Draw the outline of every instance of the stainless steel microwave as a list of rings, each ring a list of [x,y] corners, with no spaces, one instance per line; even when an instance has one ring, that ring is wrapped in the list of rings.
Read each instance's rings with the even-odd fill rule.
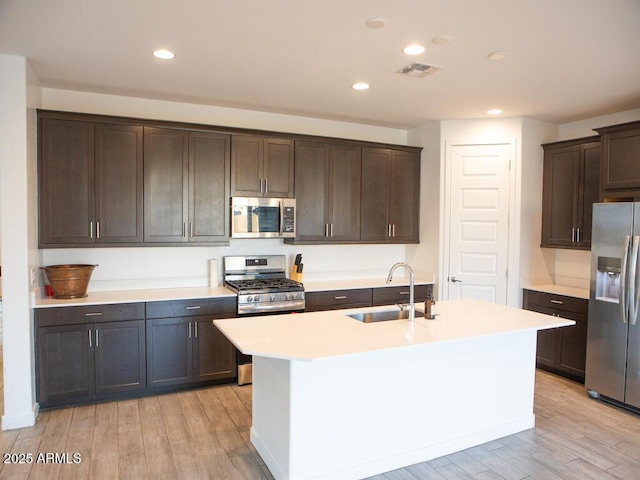
[[[280,237],[287,238],[296,237],[296,200],[289,198],[267,198],[231,197],[231,237],[236,238],[276,238]]]

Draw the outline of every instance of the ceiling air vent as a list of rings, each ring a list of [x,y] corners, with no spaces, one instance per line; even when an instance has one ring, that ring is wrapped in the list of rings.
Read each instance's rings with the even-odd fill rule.
[[[420,63],[412,63],[400,69],[397,73],[415,77],[421,78],[436,72],[442,69],[442,67],[431,65],[424,64]]]

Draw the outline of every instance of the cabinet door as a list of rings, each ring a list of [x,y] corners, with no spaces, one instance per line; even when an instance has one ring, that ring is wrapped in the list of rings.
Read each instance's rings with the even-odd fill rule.
[[[586,144],[580,146],[581,169],[580,180],[579,217],[578,221],[579,229],[579,234],[578,243],[580,247],[591,248],[592,216],[593,204],[601,201],[600,196],[601,149],[600,141]]]
[[[98,395],[118,392],[142,390],[146,388],[145,328],[145,320],[133,320],[135,321],[110,322],[95,324],[94,333],[95,373],[95,390]]]
[[[143,242],[143,127],[105,124],[95,124],[95,179],[96,243],[113,243],[124,242],[132,243]]]
[[[229,202],[229,189],[227,179],[229,174],[230,160],[230,136],[196,132],[189,132],[189,241],[206,242],[227,241],[229,237],[229,224],[228,220]]]
[[[602,186],[604,190],[619,189],[640,189],[640,128],[637,128],[638,123],[635,123],[636,128],[631,128],[604,134],[602,138],[602,151],[603,155],[602,170]]]
[[[294,143],[292,140],[273,138],[264,138],[264,157],[263,170],[264,184],[263,188],[264,192],[264,196],[283,198],[293,198],[294,194]]]
[[[186,131],[145,127],[144,133],[144,242],[187,242],[188,202],[188,135]]]
[[[212,322],[213,317],[209,316],[199,316],[193,318],[194,331],[193,344],[194,382],[231,378],[236,377],[236,353],[235,349],[231,343]]]
[[[39,137],[39,164],[40,186],[39,204],[40,212],[40,244],[45,245],[94,243],[94,124],[89,122],[67,121],[51,119],[41,119]]]
[[[419,195],[420,169],[419,156],[413,153],[394,151],[392,153],[389,193],[389,220],[391,224],[391,241],[404,243],[417,242],[419,238]]]
[[[361,240],[366,241],[372,241],[376,242],[389,240],[390,234],[390,225],[388,208],[390,195],[390,186],[389,179],[391,175],[390,168],[390,151],[385,149],[377,149],[363,148],[362,153],[362,175]]]
[[[357,147],[331,145],[329,149],[328,194],[328,208],[330,213],[328,218],[329,228],[329,240],[338,242],[343,241],[357,241],[360,237],[360,208],[361,202],[360,198],[361,186],[361,149]]]
[[[297,240],[304,241],[327,241],[328,213],[329,209],[328,202],[328,190],[329,148],[328,144],[308,142],[296,142],[295,159],[295,176],[297,212]]]
[[[232,140],[231,187],[231,196],[242,196],[257,197],[263,195],[263,191],[262,164],[264,156],[264,146],[263,137],[255,136],[233,135]]]
[[[587,334],[587,316],[583,314],[568,312],[562,312],[559,316],[576,321],[575,325],[558,329],[559,354],[557,360],[557,368],[570,374],[584,379],[585,374],[586,356]]]
[[[149,387],[158,387],[190,383],[193,377],[192,346],[192,324],[190,318],[168,318],[164,319],[146,320],[147,362],[147,383]]]
[[[541,330],[537,332],[536,364],[540,367],[540,366],[552,368],[556,368],[557,364],[558,333],[556,328]]]
[[[37,387],[37,399],[43,407],[51,403],[60,403],[66,400],[72,401],[86,399],[92,397],[94,392],[94,359],[92,346],[92,327],[90,324],[42,327],[38,329]]]
[[[567,147],[546,150],[544,154],[543,179],[543,209],[542,246],[572,246],[575,239],[575,230],[577,222],[577,211],[580,167],[579,154],[579,146],[571,146]]]

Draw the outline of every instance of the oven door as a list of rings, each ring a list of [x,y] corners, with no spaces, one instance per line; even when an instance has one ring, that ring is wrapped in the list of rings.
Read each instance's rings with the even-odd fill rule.
[[[295,199],[262,198],[232,197],[232,213],[231,234],[232,238],[262,238],[295,237]]]

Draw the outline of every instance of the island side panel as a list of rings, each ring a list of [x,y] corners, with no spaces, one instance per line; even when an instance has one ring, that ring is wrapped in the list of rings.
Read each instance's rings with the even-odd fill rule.
[[[534,427],[533,407],[536,331],[522,331],[511,333],[322,359],[310,362],[258,359],[254,372],[252,441],[276,479],[330,479],[361,478],[435,458]]]

